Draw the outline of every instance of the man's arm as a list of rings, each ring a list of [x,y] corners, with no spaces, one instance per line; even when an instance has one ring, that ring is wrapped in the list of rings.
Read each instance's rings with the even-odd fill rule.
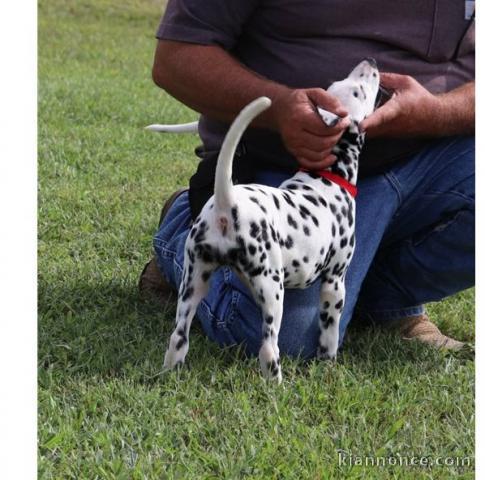
[[[394,95],[388,102],[378,109],[361,124],[361,129],[367,132],[369,137],[438,137],[474,133],[475,127],[475,83],[471,82],[444,94],[433,95],[411,77],[397,74],[381,73],[381,83],[384,87],[394,90]]]
[[[199,112],[222,121],[230,122],[244,106],[259,96],[268,96],[273,102],[272,107],[255,120],[254,126],[266,128],[279,132],[287,149],[295,156],[301,166],[313,170],[325,168],[335,162],[335,156],[331,154],[331,150],[349,124],[347,119],[341,121],[334,127],[328,128],[316,113],[314,106],[318,105],[341,116],[348,115],[339,101],[322,89],[293,89],[267,79],[248,69],[220,47],[161,40],[156,49],[152,75],[155,83],[180,101]]]

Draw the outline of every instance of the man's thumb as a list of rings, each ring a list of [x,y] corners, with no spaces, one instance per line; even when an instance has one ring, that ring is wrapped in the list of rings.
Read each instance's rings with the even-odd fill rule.
[[[311,89],[307,89],[306,92],[308,97],[315,106],[319,106],[341,117],[344,117],[348,115],[348,111],[343,107],[338,99],[322,89],[316,88]]]

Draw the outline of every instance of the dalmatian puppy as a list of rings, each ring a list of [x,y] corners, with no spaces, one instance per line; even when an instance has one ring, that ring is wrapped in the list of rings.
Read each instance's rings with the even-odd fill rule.
[[[233,123],[224,140],[219,156],[216,170],[214,195],[205,205],[192,227],[186,241],[183,275],[179,291],[175,329],[171,335],[163,366],[168,369],[183,363],[189,349],[189,330],[198,305],[207,293],[212,272],[221,265],[229,265],[249,288],[262,311],[262,343],[258,354],[264,376],[280,383],[282,379],[278,341],[278,337],[283,311],[284,288],[305,288],[317,280],[321,280],[320,303],[320,330],[317,356],[321,359],[335,359],[337,355],[339,323],[345,300],[345,275],[353,254],[355,242],[355,196],[359,154],[363,146],[364,136],[359,130],[359,123],[373,111],[379,87],[379,74],[374,59],[367,59],[358,64],[346,79],[333,83],[327,91],[338,98],[349,112],[351,124],[333,151],[338,160],[328,169],[318,173],[300,171],[276,188],[255,184],[233,186],[231,179],[233,157],[243,132],[254,118],[271,105],[270,99],[263,97],[256,99],[243,109]],[[336,120],[331,117],[323,120],[330,123]]]

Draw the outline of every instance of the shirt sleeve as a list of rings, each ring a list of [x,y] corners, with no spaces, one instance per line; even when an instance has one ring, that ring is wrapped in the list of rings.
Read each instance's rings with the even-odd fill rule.
[[[217,45],[229,50],[233,48],[242,32],[244,25],[258,6],[261,0],[169,0],[156,35],[157,39],[162,39],[207,45]]]

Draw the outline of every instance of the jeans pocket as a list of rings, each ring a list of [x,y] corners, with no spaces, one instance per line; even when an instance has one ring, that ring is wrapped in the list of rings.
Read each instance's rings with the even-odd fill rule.
[[[444,217],[434,224],[430,226],[424,230],[415,234],[410,240],[411,244],[416,247],[422,244],[426,241],[431,237],[437,234],[441,233],[456,222],[462,211],[460,211],[452,213]]]

